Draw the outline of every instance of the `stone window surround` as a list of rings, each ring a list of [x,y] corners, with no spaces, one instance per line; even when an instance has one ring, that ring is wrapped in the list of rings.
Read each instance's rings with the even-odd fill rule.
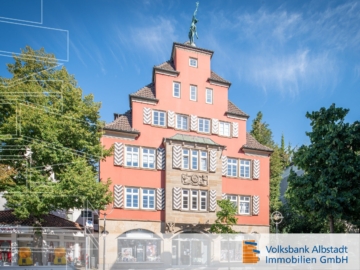
[[[196,147],[191,147],[188,145],[184,147],[182,147],[182,165],[180,169],[182,171],[194,172],[205,173],[209,173],[209,150]],[[192,169],[192,151],[198,151],[198,169]],[[206,157],[207,161],[207,171],[201,170],[201,152],[205,152],[207,153]],[[187,156],[188,156],[188,162],[189,168],[184,168],[183,165],[183,150],[188,150],[189,152]]]
[[[181,206],[180,211],[183,212],[196,212],[205,213],[209,212],[209,192],[208,190],[192,188],[182,188],[181,193]],[[197,209],[192,209],[192,191],[197,191]],[[201,198],[205,198],[202,196],[201,197],[201,192],[206,192],[206,208],[205,210],[201,210]],[[188,208],[183,208],[184,197],[187,197],[188,199]],[[187,196],[184,196],[184,191],[186,191],[188,192]]]

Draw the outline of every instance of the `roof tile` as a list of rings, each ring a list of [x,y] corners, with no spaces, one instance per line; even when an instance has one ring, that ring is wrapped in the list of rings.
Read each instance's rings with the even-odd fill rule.
[[[123,131],[138,132],[137,130],[132,128],[132,112],[133,111],[129,110],[122,115],[117,115],[116,119],[112,122],[105,125],[104,129],[115,130]]]
[[[170,71],[176,72],[176,70],[174,64],[172,60],[169,60],[159,65],[155,66],[156,68]]]
[[[228,81],[223,78],[217,74],[213,71],[211,71],[211,74],[209,79],[216,81],[221,82],[228,84],[230,84],[232,83]]]
[[[237,106],[230,101],[228,99],[228,111],[227,111],[228,113],[241,116],[249,118],[248,117],[250,116],[248,115],[237,107]]]
[[[129,95],[131,96],[136,96],[146,98],[148,99],[152,99],[156,100],[155,89],[154,83],[151,83],[147,85],[140,89],[136,92],[132,94]]]
[[[259,143],[250,133],[246,133],[246,144],[242,146],[244,147],[242,148],[247,148],[251,149],[260,150],[266,151],[273,152],[273,149],[270,148]]]

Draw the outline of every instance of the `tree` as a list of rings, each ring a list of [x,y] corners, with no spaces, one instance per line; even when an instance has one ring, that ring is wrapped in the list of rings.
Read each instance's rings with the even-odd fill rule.
[[[82,91],[78,86],[74,77],[68,73],[65,67],[57,68],[56,56],[46,53],[43,49],[36,51],[27,46],[19,56],[14,56],[14,63],[7,65],[11,78],[0,78],[0,97],[2,101],[0,105],[0,156],[14,157],[12,160],[3,160],[3,164],[13,169],[12,185],[1,185],[7,191],[4,196],[7,201],[7,207],[14,209],[14,214],[20,218],[34,217],[37,221],[35,226],[40,226],[43,215],[57,209],[83,208],[86,201],[96,209],[103,209],[112,199],[111,193],[108,189],[110,182],[109,178],[101,183],[97,181],[98,174],[97,167],[98,162],[111,154],[112,149],[104,149],[100,142],[102,124],[99,114],[100,104],[95,102],[92,95],[82,97]]]
[[[312,131],[306,133],[310,140],[310,144],[301,146],[294,155],[294,164],[305,171],[305,174],[301,176],[295,174],[291,174],[288,181],[289,185],[286,195],[292,206],[301,213],[328,220],[330,234],[335,231],[335,223],[341,219],[351,222],[356,222],[359,220],[358,215],[360,208],[360,203],[358,199],[360,195],[359,178],[360,180],[360,159],[359,155],[360,147],[360,122],[357,121],[352,124],[346,123],[344,120],[349,110],[341,108],[336,108],[334,103],[328,109],[324,108],[311,113],[307,112],[306,117],[311,120]]]
[[[5,187],[8,186],[14,186],[15,184],[11,177],[15,173],[14,169],[7,165],[1,164],[0,165],[0,191],[6,190],[5,189]]]
[[[288,165],[289,167],[290,161],[291,150],[291,146],[290,143],[286,149],[285,147],[285,139],[283,134],[282,133],[281,141],[281,145],[279,149],[280,158],[282,166],[282,169],[285,169]]]
[[[257,117],[253,120],[252,127],[250,133],[258,142],[266,146],[270,147],[274,145],[274,142],[272,136],[272,132],[269,128],[269,125],[265,122],[262,121],[263,115],[261,111],[259,111],[256,116]]]
[[[237,211],[236,207],[230,200],[226,199],[227,200],[218,200],[217,203],[221,210],[216,213],[217,218],[214,224],[211,225],[210,232],[214,233],[218,233],[227,234],[235,233],[237,232],[233,230],[231,226],[236,225],[237,221],[236,215]]]

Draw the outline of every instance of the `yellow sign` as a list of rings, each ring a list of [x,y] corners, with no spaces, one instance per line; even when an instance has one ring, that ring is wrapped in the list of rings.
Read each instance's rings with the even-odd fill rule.
[[[256,256],[261,252],[258,250],[256,250],[257,242],[256,244],[255,240],[243,240],[243,263],[257,263],[260,259]]]

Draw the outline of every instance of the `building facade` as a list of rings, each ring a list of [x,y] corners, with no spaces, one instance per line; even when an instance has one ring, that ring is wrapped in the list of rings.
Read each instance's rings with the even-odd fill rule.
[[[170,60],[152,68],[152,82],[129,96],[130,110],[123,114],[114,114],[114,121],[105,126],[102,141],[106,148],[114,146],[114,156],[100,163],[100,180],[111,178],[114,196],[113,209],[107,211],[106,229],[109,233],[106,249],[106,265],[126,263],[161,262],[164,251],[172,253],[170,264],[181,265],[194,264],[209,264],[209,258],[197,259],[193,256],[187,260],[176,259],[178,254],[186,252],[186,244],[164,244],[163,234],[170,233],[174,238],[188,232],[200,232],[205,235],[216,219],[217,201],[226,198],[236,204],[238,223],[233,229],[243,233],[269,233],[269,161],[272,150],[256,141],[246,130],[246,124],[249,116],[228,99],[228,93],[231,83],[221,77],[211,70],[212,51],[181,43],[173,43]],[[205,253],[212,248],[204,246],[206,241],[200,241],[188,250],[195,250],[196,245]],[[100,263],[102,257],[100,245]],[[147,239],[142,242],[138,239]]]

